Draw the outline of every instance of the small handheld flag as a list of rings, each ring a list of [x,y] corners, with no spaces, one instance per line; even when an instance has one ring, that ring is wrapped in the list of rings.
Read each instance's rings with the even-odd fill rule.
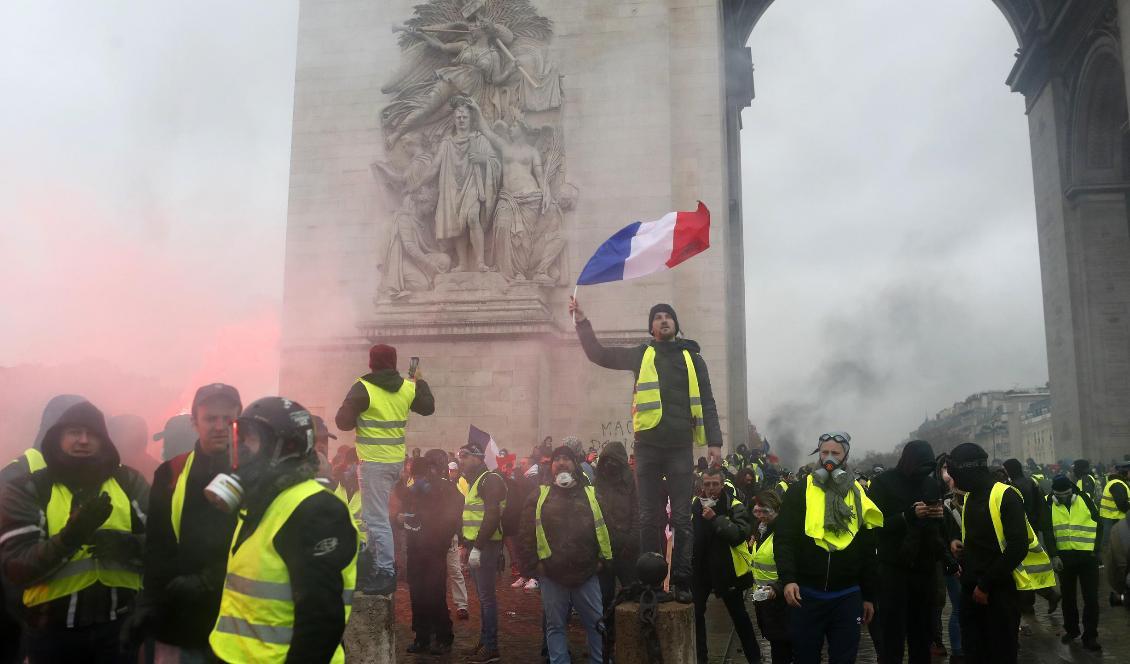
[[[579,286],[636,278],[668,269],[709,248],[710,212],[700,200],[695,212],[670,212],[655,221],[633,223],[619,231],[601,245],[590,259],[577,280]]]

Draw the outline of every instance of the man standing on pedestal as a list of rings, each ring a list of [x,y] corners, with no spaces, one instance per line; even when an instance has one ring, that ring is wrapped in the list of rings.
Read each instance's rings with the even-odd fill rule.
[[[598,341],[591,325],[575,300],[571,298],[569,308],[574,317],[582,348],[590,361],[605,368],[632,371],[636,377],[632,409],[641,528],[640,533],[641,553],[665,551],[665,507],[669,497],[674,538],[671,586],[676,601],[689,603],[693,600],[691,592],[691,509],[693,468],[692,446],[709,445],[709,460],[712,465],[721,462],[722,436],[706,365],[699,353],[700,347],[695,341],[676,338],[681,329],[675,311],[667,304],[654,305],[649,313],[648,330],[654,340],[648,343],[626,348],[604,347]]]
[[[364,594],[387,595],[396,589],[396,578],[393,539],[388,510],[390,493],[400,477],[405,458],[405,435],[409,410],[424,416],[431,415],[435,409],[434,397],[417,368],[415,376],[405,380],[397,371],[397,355],[395,347],[377,343],[369,351],[370,373],[358,379],[351,388],[335,417],[336,426],[343,431],[356,430],[359,488],[362,495],[362,516],[369,534],[366,555],[372,564],[359,567],[365,571],[357,585]]]

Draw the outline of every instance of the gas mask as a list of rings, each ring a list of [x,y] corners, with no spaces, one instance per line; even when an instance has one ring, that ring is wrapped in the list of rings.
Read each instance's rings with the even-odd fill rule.
[[[231,474],[218,473],[204,489],[205,496],[214,506],[227,513],[237,512],[247,494],[264,479],[279,462],[298,456],[294,454],[280,455],[282,444],[271,428],[258,422],[240,419],[232,424],[232,443],[229,447]]]
[[[244,498],[245,490],[241,473],[247,478],[246,468],[240,468],[241,447],[245,460],[255,454],[240,438],[238,421],[232,423],[232,444],[228,445],[231,473],[218,473],[204,489],[204,494],[208,501],[223,512],[230,513],[237,511]]]
[[[570,488],[576,484],[576,479],[572,473],[566,472],[563,471],[557,474],[554,481],[557,486],[563,488]]]
[[[821,485],[826,485],[830,480],[838,484],[847,471],[843,469],[842,463],[833,457],[829,457],[823,461],[819,467],[813,472],[813,476],[816,482]]]
[[[1067,492],[1053,492],[1056,501],[1061,505],[1066,507],[1070,507],[1074,494],[1071,490]]]

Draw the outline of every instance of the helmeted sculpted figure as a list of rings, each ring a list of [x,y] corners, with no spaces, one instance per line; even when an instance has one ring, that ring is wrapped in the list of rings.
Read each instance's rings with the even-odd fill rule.
[[[432,0],[415,8],[415,16],[395,27],[403,54],[402,66],[381,89],[393,99],[379,113],[387,147],[386,159],[372,163],[372,170],[402,202],[389,235],[390,245],[383,255],[382,296],[403,297],[413,290],[431,289],[435,275],[446,270],[430,259],[437,271],[422,282],[419,274],[407,279],[398,266],[418,266],[420,258],[391,262],[405,233],[403,219],[415,219],[408,227],[431,230],[436,246],[448,254],[454,271],[497,271],[512,282],[534,282],[545,285],[563,282],[561,255],[565,245],[560,228],[566,206],[557,205],[557,193],[566,185],[575,201],[576,188],[564,182],[564,157],[560,131],[561,79],[547,51],[553,25],[526,0]],[[427,213],[428,204],[413,197],[417,189],[434,186],[435,212]]]

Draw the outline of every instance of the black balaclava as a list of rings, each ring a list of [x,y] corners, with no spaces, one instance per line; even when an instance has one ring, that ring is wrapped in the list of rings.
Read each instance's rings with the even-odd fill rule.
[[[649,336],[652,334],[652,323],[657,313],[662,312],[668,313],[673,319],[675,326],[675,331],[676,337],[681,331],[680,325],[676,314],[674,310],[669,304],[664,303],[660,303],[655,305],[650,309],[647,328]]]
[[[922,440],[914,440],[907,443],[904,447],[897,467],[900,473],[908,478],[922,479],[935,469],[935,455],[929,442]]]
[[[991,477],[988,467],[988,455],[981,447],[973,443],[963,443],[954,448],[950,454],[947,462],[948,472],[953,479],[956,487],[963,491],[968,492],[980,489],[991,482]]]
[[[1024,478],[1023,467],[1018,459],[1010,458],[1002,464],[1010,479],[1014,484]]]

